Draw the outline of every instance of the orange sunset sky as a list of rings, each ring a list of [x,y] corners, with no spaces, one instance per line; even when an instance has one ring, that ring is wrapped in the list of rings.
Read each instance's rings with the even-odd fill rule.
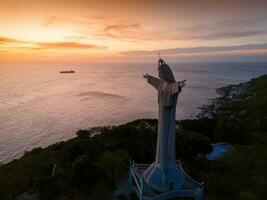
[[[248,1],[244,0],[228,1],[205,0],[171,1],[107,1],[99,0],[95,1],[71,0],[0,0],[0,61],[8,62],[17,61],[61,61],[102,62],[142,62],[151,61],[157,56],[157,52],[175,62],[194,61],[267,61],[267,3],[263,1]]]

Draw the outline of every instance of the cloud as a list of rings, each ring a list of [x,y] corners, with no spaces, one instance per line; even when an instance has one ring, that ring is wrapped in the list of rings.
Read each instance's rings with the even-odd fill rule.
[[[14,6],[10,6],[9,9],[11,10],[15,10],[16,11],[20,10],[20,7],[16,5],[12,5]]]
[[[73,17],[57,16],[50,16],[46,18],[42,23],[43,26],[48,27],[62,25],[71,25],[69,24],[75,25],[83,23],[88,23],[87,19],[85,18],[77,17]]]
[[[42,23],[42,25],[46,27],[57,26],[65,25],[70,26],[76,29],[82,28],[91,28],[96,26],[100,26],[108,24],[118,23],[119,22],[117,18],[113,16],[105,15],[93,15],[89,16],[50,16],[45,19]]]
[[[228,46],[206,47],[202,47],[184,48],[162,49],[161,49],[153,51],[131,51],[119,52],[123,55],[130,56],[154,56],[158,54],[156,53],[160,53],[163,55],[173,56],[178,55],[186,54],[205,53],[211,53],[228,52],[239,51],[266,50],[267,52],[267,43],[263,43],[265,44],[250,44],[246,45]]]
[[[154,31],[149,31],[145,29],[138,23],[115,23],[115,24],[104,27],[102,31],[95,35],[98,37],[111,39],[124,40],[132,42],[141,41],[150,41],[164,39],[172,39],[168,37],[166,37],[166,34],[162,34]]]
[[[242,19],[238,18],[230,19],[219,20],[208,23],[202,24],[196,24],[192,26],[184,27],[177,27],[177,35],[173,38],[188,40],[210,40],[227,39],[247,37],[252,36],[259,35],[263,35],[267,34],[267,30],[265,25],[267,25],[266,18],[262,18],[256,17],[258,18],[250,18]]]
[[[126,40],[133,41],[149,41],[168,40],[172,41],[201,40],[210,40],[231,39],[247,37],[259,35],[267,35],[267,30],[262,29],[262,30],[257,29],[249,30],[241,28],[242,24],[245,26],[245,21],[239,21],[233,22],[225,21],[221,21],[216,25],[212,26],[211,24],[210,26],[204,25],[205,26],[197,25],[192,27],[172,29],[160,31],[157,30],[153,31],[144,29],[139,23],[133,24],[124,24],[112,25],[105,27],[104,32],[98,36],[102,36],[114,39]],[[236,26],[236,28],[232,28]],[[228,27],[225,26],[228,25]]]
[[[187,39],[195,39],[210,40],[225,39],[238,38],[251,36],[258,35],[262,35],[267,34],[267,31],[228,31],[224,32],[216,32],[208,34],[199,34],[188,36]]]
[[[253,26],[264,23],[266,23],[266,18],[261,18],[258,17],[254,18],[235,18],[219,20],[215,20],[209,23],[200,24],[196,24],[192,26],[182,27],[177,27],[180,31],[191,32],[205,31],[207,32],[211,31],[224,30],[240,30],[240,28],[245,28]]]
[[[0,37],[0,45],[8,45],[12,44],[13,45],[18,43],[20,44],[13,48],[19,48],[30,49],[34,50],[35,49],[76,49],[104,49],[107,47],[93,44],[82,43],[72,42],[35,42],[31,41],[17,40],[12,38],[8,38]]]
[[[45,20],[42,24],[44,26],[50,26],[55,24],[58,19],[59,18],[55,16],[51,16],[46,19]]]
[[[46,27],[54,27],[65,26],[70,27],[77,32],[75,35],[76,39],[87,39],[93,37],[99,39],[108,39],[112,38],[119,39],[131,39],[135,35],[137,30],[141,28],[139,23],[129,23],[116,16],[106,15],[90,15],[92,16],[76,17],[52,16],[48,17],[43,21],[42,25]]]
[[[132,24],[120,24],[110,25],[105,28],[104,31],[108,32],[111,31],[129,31],[131,30],[140,28],[140,24],[136,23]]]
[[[57,26],[71,26],[75,30],[79,32],[75,37],[79,39],[85,39],[89,37],[94,37],[98,39],[114,39],[132,41],[145,40],[158,39],[158,36],[154,37],[154,33],[150,31],[145,31],[143,27],[139,23],[135,22],[128,22],[117,16],[109,15],[90,15],[92,16],[78,17],[51,16],[50,16],[41,24],[46,27]]]
[[[263,28],[263,24],[266,24],[266,18],[250,18],[242,19],[244,18],[228,19],[214,21],[210,23],[200,24],[192,25],[194,26],[184,27],[170,28],[165,30],[159,29],[162,31],[154,30],[155,31],[149,30],[149,31],[144,28],[145,27],[138,23],[126,24],[120,24],[110,25],[105,28],[104,31],[105,36],[113,38],[131,40],[145,40],[149,41],[158,40],[208,40],[229,39],[240,38],[258,35],[267,35],[267,30]],[[261,29],[253,26],[261,25]]]
[[[180,32],[168,35],[166,34],[162,34],[162,37],[160,34],[156,35],[153,36],[155,37],[149,37],[150,39],[157,40],[161,39],[162,40],[184,41],[201,40],[205,41],[212,40],[213,40],[234,39],[239,38],[254,36],[259,35],[267,35],[267,31],[263,30],[255,31],[208,31],[204,31],[198,30],[200,31],[190,32]]]
[[[43,49],[103,49],[107,48],[105,46],[101,46],[89,44],[78,43],[74,42],[57,42],[53,43],[36,43],[37,45],[38,46]]]
[[[8,38],[0,37],[0,44],[5,44],[18,42],[19,41],[11,38]]]
[[[114,39],[123,40],[134,41],[151,40],[154,36],[156,34],[146,32],[141,28],[139,24],[115,24],[117,25],[113,25],[105,27],[103,33],[101,33],[98,35]]]
[[[225,27],[230,28],[243,28],[248,26],[255,25],[262,23],[266,23],[266,18],[264,17],[255,17],[251,18],[242,18],[226,19],[217,21],[213,26],[213,27],[222,28],[222,27],[225,28]]]
[[[102,39],[110,39],[133,42],[152,41],[160,41],[158,40],[171,41],[202,40],[205,41],[211,40],[232,39],[248,37],[267,34],[267,30],[264,25],[266,22],[266,18],[262,17],[240,18],[235,18],[219,20],[212,20],[208,23],[206,22],[185,27],[177,26],[173,22],[172,26],[163,28],[153,28],[136,21],[127,21],[116,15],[92,15],[90,16],[77,17],[55,16],[49,16],[43,23],[43,25],[48,27],[53,26],[65,26],[72,27],[74,30],[79,32],[76,36],[76,38],[83,39],[89,38]]]

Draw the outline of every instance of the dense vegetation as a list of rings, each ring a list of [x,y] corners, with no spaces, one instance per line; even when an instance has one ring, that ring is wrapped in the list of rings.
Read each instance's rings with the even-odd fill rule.
[[[211,162],[210,164],[210,168],[207,175],[206,184],[209,195],[214,199],[230,199],[243,200],[266,199],[267,191],[267,134],[267,75],[266,75],[250,81],[245,88],[245,90],[233,98],[229,98],[227,93],[222,97],[223,101],[221,105],[218,109],[217,123],[213,133],[213,140],[222,141],[226,141],[234,145],[234,147],[223,159]],[[227,86],[224,90],[229,91],[234,86]]]
[[[6,200],[31,194],[32,199],[109,199],[112,192],[120,182],[126,179],[130,158],[140,163],[150,163],[154,159],[156,143],[157,120],[147,119],[145,120],[138,120],[119,126],[96,127],[89,130],[79,130],[76,137],[68,141],[56,143],[46,148],[37,148],[25,154],[22,158],[13,161],[0,167],[0,199]],[[266,195],[267,181],[267,113],[267,75],[249,82],[240,94],[234,96],[230,94],[233,88],[240,88],[244,85],[226,87],[222,89],[223,93],[215,110],[216,115],[213,119],[203,118],[177,122],[176,153],[186,170],[196,179],[205,181],[206,192],[208,197],[218,200],[229,199],[243,200],[264,199]],[[212,150],[211,142],[227,142],[233,145],[232,150],[222,159],[208,162],[200,156],[208,153]]]
[[[141,163],[149,163],[153,161],[155,153],[156,132],[157,120],[138,120],[123,125],[111,127],[99,127],[88,130],[81,130],[77,131],[77,137],[68,141],[55,144],[43,149],[37,148],[27,153],[20,159],[7,164],[0,168],[0,191],[1,199],[13,199],[20,194],[27,191],[38,194],[40,199],[55,199],[59,198],[70,199],[81,199],[85,198],[100,199],[109,199],[112,191],[116,188],[116,184],[123,180],[127,174],[129,162],[129,158]],[[200,153],[207,153],[211,151],[211,145],[209,139],[197,133],[182,131],[178,138],[181,144],[177,150],[177,154],[186,159],[189,155],[190,159]],[[56,166],[55,175],[52,177],[53,169],[55,162]],[[98,134],[93,136],[96,132]]]
[[[215,101],[210,107],[208,111],[213,113],[215,117],[211,119],[203,118],[195,120],[187,120],[181,121],[181,125],[187,130],[194,131],[199,133],[207,137],[214,142],[227,142],[234,145],[231,151],[221,159],[207,163],[206,168],[199,169],[204,173],[203,179],[205,182],[207,196],[212,199],[221,200],[227,199],[240,200],[247,200],[266,199],[267,191],[267,127],[267,74],[256,79],[253,79],[247,83],[243,83],[238,85],[231,85],[220,89],[222,96]]]

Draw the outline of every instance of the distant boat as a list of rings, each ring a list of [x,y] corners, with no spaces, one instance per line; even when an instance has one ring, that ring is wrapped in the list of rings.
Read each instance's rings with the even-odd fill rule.
[[[73,70],[69,70],[65,71],[60,71],[60,73],[75,73],[75,71]]]

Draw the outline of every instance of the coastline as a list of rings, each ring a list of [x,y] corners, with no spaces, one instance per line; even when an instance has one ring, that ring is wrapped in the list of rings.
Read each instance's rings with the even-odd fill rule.
[[[14,75],[10,74],[8,70],[2,71],[4,76],[13,75],[2,83],[8,87],[2,88],[2,104],[0,125],[1,133],[0,141],[1,145],[0,149],[0,162],[5,163],[21,157],[23,153],[32,149],[40,146],[44,148],[58,141],[66,140],[75,137],[75,132],[80,128],[85,129],[89,127],[111,125],[118,125],[142,118],[156,118],[158,111],[153,89],[144,86],[145,82],[140,80],[142,74],[154,68],[154,64],[143,65],[133,64],[129,74],[129,65],[124,64],[120,66],[112,65],[97,66],[91,65],[77,66],[77,72],[72,76],[63,76],[58,73],[59,69],[53,65],[41,66],[37,65],[29,66],[29,71],[22,74],[23,66],[21,66],[21,71],[14,70]],[[197,108],[204,104],[208,103],[210,99],[216,97],[215,88],[221,87],[233,83],[235,84],[240,82],[267,72],[264,64],[233,63],[181,64],[172,64],[177,79],[186,78],[188,82],[186,87],[178,100],[177,119],[185,119],[192,118],[198,114],[200,110]],[[110,84],[104,83],[99,85],[95,84],[101,77],[108,78],[116,87],[111,90]],[[123,78],[118,78],[113,72],[118,70],[122,73],[122,77],[129,77],[126,85]],[[20,74],[24,84],[19,84],[15,77]],[[11,99],[8,96],[9,92],[19,95]],[[129,85],[135,85],[129,90]],[[32,73],[35,68],[37,74]],[[81,83],[84,87],[78,87]],[[146,98],[146,102],[141,100]],[[10,84],[14,81],[15,85]],[[90,77],[89,81],[87,75]]]
[[[216,89],[216,91],[220,96],[211,100],[211,104],[204,105],[198,109],[202,111],[195,117],[200,118],[214,118],[222,114],[229,114],[231,113],[224,110],[220,110],[223,104],[227,104],[226,103],[234,100],[235,101],[241,100],[244,101],[250,100],[253,96],[254,94],[248,91],[248,88],[253,84],[256,79],[257,78],[253,78],[249,80],[250,81],[239,83],[241,84],[231,84],[227,86],[219,88]],[[242,115],[246,113],[242,112],[240,113],[235,113],[235,115]]]
[[[198,119],[205,118],[213,119],[217,117],[218,115],[223,114],[228,114],[231,112],[229,111],[220,110],[221,106],[229,101],[233,100],[233,99],[237,100],[239,99],[248,100],[252,98],[253,94],[247,91],[248,87],[258,78],[253,78],[248,81],[239,83],[240,84],[231,84],[224,87],[218,88],[215,89],[217,94],[220,96],[209,100],[212,101],[208,104],[205,104],[197,108],[201,111],[194,117]],[[111,127],[118,126],[130,123],[136,121],[141,120],[143,119],[137,119],[132,121],[131,121],[120,124],[109,125],[105,125],[93,127],[89,127],[90,133],[92,130],[93,135],[95,135],[101,133],[101,129],[104,127],[106,128]],[[35,149],[34,147],[33,149],[29,151],[25,151],[23,155],[19,158],[15,158],[12,160],[4,163],[0,163],[0,166],[4,165],[19,159],[23,157],[24,155],[25,154]],[[76,137],[74,135],[73,138],[64,140],[55,143],[65,142],[74,138]],[[35,147],[38,148],[45,148],[50,146],[54,144],[51,144],[45,147]],[[244,110],[243,112],[239,113],[239,115],[241,115],[245,114]],[[156,120],[158,119],[151,118],[151,120]],[[179,121],[184,121],[182,120],[176,120]],[[260,76],[261,77],[265,75]],[[186,120],[188,119],[183,119]]]

